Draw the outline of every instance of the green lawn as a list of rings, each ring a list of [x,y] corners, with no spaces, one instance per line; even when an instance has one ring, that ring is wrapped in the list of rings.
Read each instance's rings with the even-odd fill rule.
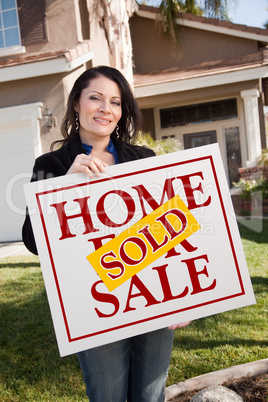
[[[251,306],[234,310],[195,321],[189,326],[184,329],[176,331],[175,339],[168,381],[167,385],[209,372],[236,365],[263,359],[268,357],[268,341],[267,337],[268,331],[268,298],[267,294],[268,286],[268,220],[264,220],[263,225],[263,230],[259,233],[249,230],[244,225],[239,225],[242,240],[257,303]]]
[[[33,256],[13,257],[0,259],[0,401],[86,401],[85,390],[80,369],[75,356],[60,358],[56,342],[38,258]],[[240,225],[241,235],[257,301],[256,305],[235,310],[196,321],[186,328],[176,331],[175,339],[168,381],[168,385],[211,371],[268,357],[267,288],[268,278],[268,220],[265,220],[262,232],[258,233]]]

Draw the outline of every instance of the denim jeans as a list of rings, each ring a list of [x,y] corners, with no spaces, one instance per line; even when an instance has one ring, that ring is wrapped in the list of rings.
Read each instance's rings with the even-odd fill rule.
[[[83,372],[87,395],[90,402],[163,402],[165,398],[164,394],[165,388],[165,384],[169,366],[173,342],[173,335],[174,331],[166,328],[151,332],[98,347],[80,352],[77,354],[80,365]]]

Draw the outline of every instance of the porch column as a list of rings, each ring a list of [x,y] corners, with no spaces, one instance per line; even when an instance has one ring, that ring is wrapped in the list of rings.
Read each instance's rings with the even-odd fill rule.
[[[241,96],[243,100],[244,104],[244,109],[246,129],[247,149],[247,167],[254,166],[256,165],[256,160],[261,154],[261,145],[260,124],[258,108],[258,98],[260,95],[259,91],[256,89],[241,91]]]

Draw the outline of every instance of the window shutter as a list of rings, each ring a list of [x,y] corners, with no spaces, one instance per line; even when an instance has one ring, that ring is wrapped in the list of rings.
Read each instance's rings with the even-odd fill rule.
[[[28,45],[40,42],[46,41],[47,39],[46,19],[45,10],[45,0],[17,0],[21,37],[22,45]]]

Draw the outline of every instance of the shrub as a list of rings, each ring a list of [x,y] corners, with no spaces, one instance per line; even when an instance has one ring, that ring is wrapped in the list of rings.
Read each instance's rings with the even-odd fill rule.
[[[266,178],[260,177],[260,178],[256,180],[252,180],[240,179],[238,183],[233,183],[234,186],[241,189],[241,193],[240,195],[242,199],[251,199],[252,194],[254,193],[258,193],[262,195],[262,199],[267,199],[268,197],[268,181]]]
[[[258,166],[268,166],[268,149],[262,149],[262,155],[258,158],[257,163]]]
[[[181,150],[182,150],[182,146],[181,144],[177,139],[169,137],[164,139],[158,140],[154,140],[150,134],[151,133],[147,133],[139,132],[139,134],[138,138],[136,142],[137,145],[146,146],[150,148],[158,155],[174,152]]]

